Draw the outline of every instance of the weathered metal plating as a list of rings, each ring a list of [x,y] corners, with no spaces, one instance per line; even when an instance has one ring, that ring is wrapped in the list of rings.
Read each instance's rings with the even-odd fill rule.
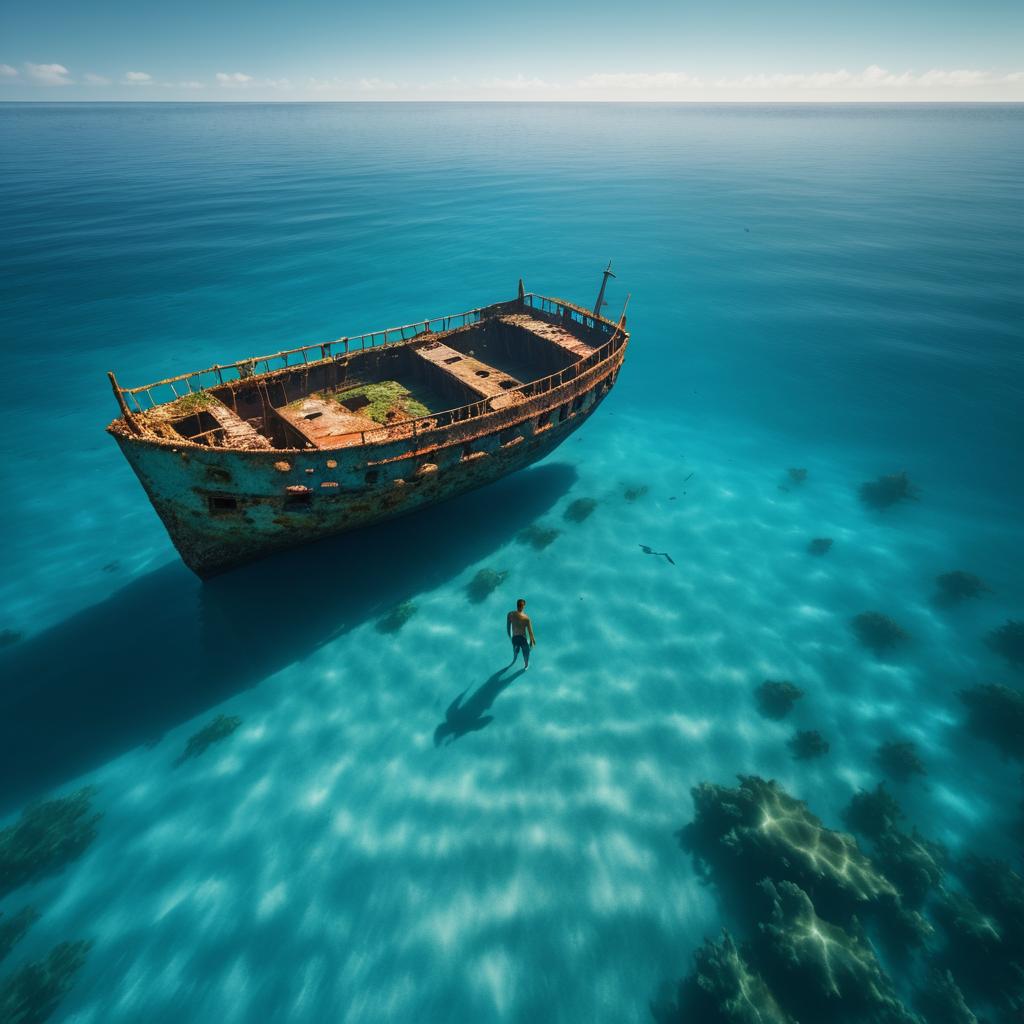
[[[544,457],[583,423],[613,386],[629,340],[624,315],[616,323],[573,304],[523,291],[516,299],[456,315],[218,366],[136,388],[122,389],[110,375],[122,415],[108,426],[138,477],[185,563],[203,579],[272,551],[405,514],[491,482]],[[351,380],[355,369],[397,357],[386,354],[402,348],[433,365],[424,349],[448,341],[458,343],[496,332],[522,332],[532,346],[552,345],[565,365],[556,371],[521,384],[506,376],[503,394],[491,386],[476,393],[490,396],[441,412],[353,431],[327,441],[275,444],[249,424],[279,417],[276,409],[305,395]],[[188,438],[174,431],[172,413],[184,403],[195,402],[197,422],[207,395],[217,397],[211,427]],[[464,367],[452,386],[470,387]],[[172,395],[163,402],[153,396],[169,389]],[[276,425],[294,439],[294,428]],[[466,357],[473,366],[488,364]]]

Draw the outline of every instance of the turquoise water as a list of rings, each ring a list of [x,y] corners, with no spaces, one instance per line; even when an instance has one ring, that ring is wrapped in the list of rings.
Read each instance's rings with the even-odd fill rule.
[[[0,268],[6,413],[0,435],[4,538],[0,594],[0,814],[8,825],[31,799],[96,785],[97,837],[73,863],[4,897],[0,911],[33,904],[42,914],[0,969],[0,976],[70,938],[95,943],[53,1018],[81,1023],[141,1021],[649,1021],[649,1003],[688,972],[692,952],[731,917],[674,836],[694,816],[690,787],[744,773],[773,777],[835,829],[852,794],[882,779],[874,751],[887,739],[914,740],[928,775],[890,786],[915,826],[955,854],[974,849],[1019,865],[1020,764],[967,731],[957,691],[985,681],[1021,688],[1021,672],[984,642],[989,630],[1024,616],[1021,296],[1024,109],[1018,106],[108,105],[0,105]],[[512,296],[516,285],[590,304],[609,256],[616,261],[609,306],[617,316],[627,293],[633,342],[616,390],[589,424],[537,468],[414,518],[263,561],[203,586],[183,566],[104,426],[117,413],[104,371],[128,385],[256,353],[453,312]],[[524,596],[539,638],[531,671],[508,680],[504,612]],[[911,640],[880,658],[856,641],[849,619],[870,609],[892,616]],[[879,511],[859,500],[860,483],[906,469],[920,498]],[[760,716],[752,692],[765,679],[792,679],[806,694],[781,722]],[[934,602],[936,575],[956,568],[979,574],[991,590],[953,609]],[[231,736],[175,767],[187,740],[219,713],[242,719]],[[468,732],[435,746],[435,733],[456,697],[482,688]],[[831,745],[824,758],[795,761],[786,743],[795,729],[818,729]],[[480,604],[465,589],[481,568],[509,572],[505,584]],[[561,531],[543,551],[517,539],[533,523]],[[377,628],[404,601],[416,611],[395,633]],[[563,514],[578,497],[599,502],[581,524]],[[806,551],[815,536],[835,541],[820,558]]]

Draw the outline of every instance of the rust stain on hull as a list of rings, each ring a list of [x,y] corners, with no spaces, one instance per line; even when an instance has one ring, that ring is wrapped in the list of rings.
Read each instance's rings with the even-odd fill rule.
[[[401,329],[401,340],[390,340],[388,331],[366,336],[356,351],[348,338],[340,355],[321,344],[283,354],[286,362],[299,351],[302,364],[272,369],[269,356],[186,375],[141,388],[121,389],[113,382],[123,414],[108,427],[138,477],[184,562],[203,579],[265,554],[407,514],[493,482],[546,456],[589,418],[614,384],[628,344],[624,315],[617,324],[566,302],[525,294],[517,300]],[[419,418],[397,417],[388,405],[395,386],[428,410]],[[174,393],[168,401],[153,401],[153,391],[170,386]],[[149,395],[151,408],[143,408],[139,395]],[[216,372],[211,385],[203,387],[204,376]],[[347,423],[359,429],[344,435]]]

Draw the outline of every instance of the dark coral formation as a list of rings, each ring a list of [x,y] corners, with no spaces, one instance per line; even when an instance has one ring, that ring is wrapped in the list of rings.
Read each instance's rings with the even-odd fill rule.
[[[1008,620],[1004,625],[993,630],[987,635],[987,642],[991,649],[1002,656],[1013,666],[1019,668],[1024,667],[1024,620]]]
[[[937,591],[936,596],[937,603],[947,606],[953,606],[965,600],[975,598],[991,590],[981,578],[971,573],[960,570],[956,570],[936,576]]]
[[[72,860],[80,856],[95,838],[101,813],[92,813],[93,787],[85,787],[69,796],[31,805],[25,809],[16,823],[0,830],[0,898],[22,885],[39,877],[59,870]]]
[[[873,866],[851,835],[830,830],[800,801],[791,796],[775,782],[755,776],[740,776],[737,789],[706,783],[691,790],[696,810],[694,821],[680,833],[682,843],[694,853],[702,864],[735,873],[742,885],[766,877],[789,880],[801,886],[818,905],[849,912],[863,904],[897,897],[896,889]]]
[[[876,840],[885,832],[896,828],[899,821],[903,816],[903,812],[895,798],[885,788],[884,783],[879,783],[875,789],[870,791],[860,791],[852,798],[844,814],[844,819],[849,827],[867,837]]]
[[[623,495],[626,501],[633,502],[647,494],[649,488],[645,485],[638,485],[636,486],[628,486],[624,488]]]
[[[568,521],[575,523],[582,523],[593,513],[597,506],[598,502],[592,498],[581,498],[572,502],[566,509],[564,513],[564,518]]]
[[[727,932],[718,943],[706,942],[694,957],[694,971],[680,986],[678,1003],[669,1019],[685,1024],[809,1022],[848,1024],[922,1024],[900,1001],[859,922],[874,915],[881,921],[899,920],[925,934],[928,927],[919,916],[903,907],[895,887],[861,851],[852,836],[827,829],[802,802],[791,797],[776,782],[742,776],[736,789],[706,783],[694,788],[695,820],[680,833],[683,844],[693,852],[704,872],[731,894],[751,927],[749,941],[738,945]]]
[[[545,527],[535,524],[518,533],[517,541],[522,544],[528,545],[539,551],[545,549],[559,536],[561,531],[555,528]]]
[[[508,571],[498,571],[488,568],[480,570],[469,583],[466,588],[468,599],[474,603],[481,603],[485,600],[499,587],[503,584],[508,575]]]
[[[375,624],[376,631],[383,634],[394,634],[400,631],[404,626],[417,612],[417,606],[411,601],[405,601],[394,607]]]
[[[88,941],[62,942],[41,959],[27,964],[0,983],[0,1019],[6,1024],[40,1024],[51,1016],[72,986],[76,975],[84,963],[92,943]]]
[[[884,874],[898,889],[905,905],[912,909],[922,907],[930,893],[941,885],[944,877],[945,850],[939,845],[923,838],[915,828],[909,835],[894,828],[889,828],[876,839],[874,861]]]
[[[766,879],[760,884],[772,900],[771,917],[760,926],[760,937],[755,941],[761,952],[760,961],[766,963],[776,992],[783,993],[795,1016],[802,1021],[884,1022],[888,1024],[919,1024],[918,1018],[907,1010],[896,996],[892,981],[882,968],[869,942],[853,927],[847,929],[820,918],[806,892],[791,882],[774,883]]]
[[[909,635],[891,618],[877,611],[868,611],[855,616],[851,621],[852,630],[862,644],[879,655],[904,643],[909,639]]]
[[[862,483],[859,489],[860,500],[865,504],[882,510],[902,501],[911,500],[916,500],[919,490],[911,482],[904,471],[900,473],[880,476],[874,481]]]
[[[950,971],[933,968],[928,971],[924,986],[919,993],[916,1002],[917,1007],[930,1024],[979,1024],[978,1019],[966,1004],[962,993]]]
[[[906,782],[916,775],[923,775],[927,774],[925,767],[918,754],[916,744],[911,741],[894,741],[884,742],[876,751],[876,757],[883,772],[896,781]]]
[[[0,961],[2,961],[38,918],[40,913],[33,907],[25,906],[17,913],[11,916],[0,913]]]
[[[798,485],[804,483],[808,474],[807,468],[795,468],[791,467],[786,471],[791,482]]]
[[[979,684],[957,694],[968,711],[968,727],[977,735],[993,743],[1007,756],[1024,759],[1024,692],[995,684]]]
[[[789,740],[789,747],[794,757],[799,760],[808,760],[823,756],[829,752],[830,745],[817,730],[800,730]]]
[[[831,549],[833,542],[833,538],[815,538],[810,541],[808,548],[809,553],[818,556],[823,556]]]
[[[755,694],[759,710],[763,716],[774,719],[781,719],[789,713],[796,701],[804,696],[804,691],[789,681],[780,681],[766,680],[756,689]]]
[[[967,893],[961,893],[945,889],[934,905],[935,914],[945,930],[949,941],[943,959],[966,994],[995,1004],[1009,1021],[1024,1010],[1024,959],[1019,955],[1024,946],[1024,880],[1005,862],[969,856],[956,867]]]
[[[222,742],[236,731],[241,724],[242,719],[236,716],[228,716],[221,714],[188,739],[185,749],[175,762],[176,766],[201,755],[214,743]]]
[[[699,1024],[795,1024],[791,1017],[783,1011],[771,990],[760,975],[751,968],[729,932],[723,928],[721,940],[716,943],[708,939],[694,955],[694,970],[681,984],[677,1004],[658,1017],[663,1023]]]

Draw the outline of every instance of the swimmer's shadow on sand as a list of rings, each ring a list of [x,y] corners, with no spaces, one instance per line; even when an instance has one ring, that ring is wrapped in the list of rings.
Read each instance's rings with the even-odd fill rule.
[[[517,678],[525,672],[524,667],[506,676],[505,673],[512,668],[511,664],[505,666],[493,675],[485,682],[464,702],[468,689],[459,694],[449,706],[446,712],[445,721],[438,725],[434,733],[434,746],[447,745],[470,732],[481,730],[493,721],[493,716],[487,714],[497,697]]]
[[[202,584],[178,560],[137,578],[102,602],[45,631],[0,650],[0,814],[136,746],[157,744],[165,733],[309,655],[324,644],[403,605],[425,591],[449,584],[470,566],[492,557],[495,551],[557,505],[577,481],[573,466],[548,462],[411,516],[271,556]],[[372,643],[400,644],[401,634],[372,633]]]

